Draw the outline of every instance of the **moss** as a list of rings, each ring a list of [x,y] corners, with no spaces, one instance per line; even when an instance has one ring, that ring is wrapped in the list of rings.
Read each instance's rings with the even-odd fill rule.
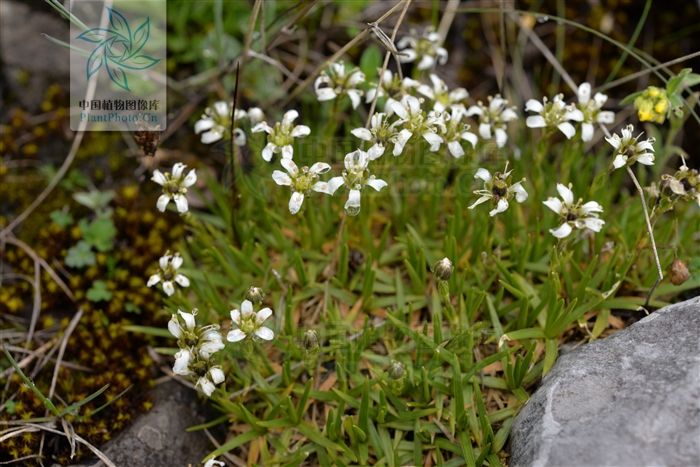
[[[153,339],[124,331],[123,325],[137,322],[142,325],[164,326],[168,317],[160,306],[161,294],[145,286],[146,279],[163,251],[175,244],[184,233],[177,216],[154,216],[150,193],[141,197],[138,186],[128,185],[118,189],[113,205],[117,243],[112,251],[96,255],[96,264],[85,269],[58,270],[75,297],[75,303],[71,302],[46,271],[41,272],[41,318],[37,330],[60,335],[68,325],[73,311],[81,308],[84,313],[69,341],[64,360],[90,370],[60,367],[56,393],[67,405],[79,401],[108,384],[106,391],[83,408],[80,415],[89,415],[99,407],[111,401],[108,407],[88,418],[73,417],[72,424],[76,433],[97,445],[113,438],[117,432],[128,426],[137,414],[152,407],[152,403],[144,395],[151,386],[154,363],[145,350]],[[72,203],[68,191],[59,188],[44,206],[27,220],[22,228],[22,236],[50,265],[62,264],[68,249],[81,238],[80,227],[63,228],[46,220],[51,211],[70,204],[75,219],[88,214]],[[41,401],[14,375],[6,387],[2,400],[14,399],[14,413],[0,412],[0,420],[27,419],[44,416],[46,411]],[[25,280],[4,283],[0,291],[0,312],[16,315],[26,314],[33,304],[33,287]],[[0,442],[0,462],[39,452],[40,435],[13,438]],[[34,277],[34,262],[25,252],[7,244],[5,250],[0,252],[0,260],[16,274]],[[76,458],[70,459],[70,447],[63,437],[46,433],[43,452],[46,458],[64,464],[75,462]],[[24,190],[18,190],[0,183],[0,196],[5,196],[14,208],[6,217],[10,218],[33,198]],[[96,279],[104,281],[112,295],[111,300],[95,303],[87,300],[86,293]],[[46,365],[33,379],[44,395],[48,393],[53,373],[52,365]],[[77,454],[78,458],[91,454],[79,446]],[[103,147],[103,141],[94,147]]]

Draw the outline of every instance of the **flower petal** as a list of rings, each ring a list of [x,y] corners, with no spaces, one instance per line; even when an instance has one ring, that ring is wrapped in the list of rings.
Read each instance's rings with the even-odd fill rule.
[[[451,141],[447,143],[448,150],[452,156],[459,159],[459,158],[463,157],[464,153],[464,150],[459,142],[460,141]]]
[[[280,185],[281,186],[291,186],[292,182],[292,180],[289,176],[289,175],[279,170],[274,170],[272,174],[272,177],[276,184]]]
[[[356,137],[360,139],[365,141],[369,141],[372,140],[372,134],[368,129],[362,128],[356,128],[351,131],[352,134]]]
[[[182,182],[183,187],[189,187],[193,186],[196,182],[197,181],[197,177],[195,169],[191,169],[186,176]]]
[[[155,274],[151,276],[150,277],[147,283],[147,287],[151,287],[159,282],[160,282],[161,278],[159,274]]]
[[[166,210],[167,206],[170,201],[171,197],[170,196],[166,194],[161,194],[163,195],[160,195],[157,201],[156,207],[160,212],[164,212]]]
[[[165,281],[162,283],[162,287],[164,292],[168,296],[172,296],[175,292],[174,286],[172,282],[173,281]]]
[[[564,223],[555,229],[550,229],[550,233],[557,238],[561,239],[566,237],[572,232],[572,228],[568,223]]]
[[[182,335],[182,329],[176,316],[174,313],[168,323],[168,329],[171,334],[177,339],[179,339]]]
[[[153,171],[153,174],[151,180],[158,184],[162,186],[167,181],[164,175],[160,170],[157,169]]]
[[[373,188],[373,189],[377,191],[381,191],[383,188],[387,186],[387,182],[381,179],[378,179],[373,176],[372,176],[367,180],[366,184]]]
[[[226,338],[228,342],[238,342],[246,338],[246,334],[240,329],[235,329],[233,330],[232,330],[228,333]]]
[[[319,175],[323,174],[327,172],[332,168],[329,164],[321,162],[316,162],[318,163],[314,163],[309,169],[309,172],[315,174],[315,175]]]
[[[315,90],[318,101],[326,101],[331,100],[336,98],[336,94],[332,88],[328,87],[323,87],[325,88],[320,88]]]
[[[561,214],[563,205],[559,198],[554,197],[550,197],[545,201],[542,203],[554,212],[558,214]]]
[[[286,145],[282,147],[282,158],[285,159],[292,159],[293,157],[293,147],[290,145]]]
[[[277,146],[272,143],[267,143],[267,145],[263,148],[262,152],[262,156],[265,161],[268,162],[272,159],[272,156],[274,152],[274,150]]]
[[[274,337],[274,333],[270,328],[266,327],[259,327],[259,328],[255,330],[255,334],[260,338],[264,340],[271,341]]]
[[[297,111],[293,109],[288,111],[283,115],[282,123],[286,126],[290,125],[297,119],[299,115],[298,111]]]
[[[297,176],[299,171],[297,166],[291,158],[284,158],[280,161],[280,165],[292,176]]]
[[[499,213],[504,212],[509,207],[509,203],[508,202],[505,198],[501,198],[498,202],[496,208],[490,211],[489,214],[492,217]]]
[[[175,202],[177,210],[180,213],[184,213],[188,211],[188,203],[187,199],[184,195],[180,194],[175,194],[173,197],[173,201]]]
[[[564,184],[558,183],[556,187],[557,191],[563,200],[565,204],[570,205],[574,204],[574,195],[571,189]]]
[[[546,124],[545,118],[539,115],[535,115],[537,116],[531,116],[527,117],[526,122],[526,126],[530,128],[543,128],[547,125]]]
[[[483,168],[479,168],[475,174],[474,177],[476,179],[480,179],[484,181],[484,182],[488,182],[493,178],[488,170]]]
[[[568,138],[566,139],[570,139],[575,135],[576,131],[575,128],[571,123],[567,122],[563,122],[558,125],[557,126],[560,131]]]
[[[622,154],[617,154],[613,161],[613,166],[615,169],[619,169],[627,164],[627,156]]]
[[[182,287],[189,287],[190,283],[189,279],[185,276],[182,274],[177,274],[174,279],[174,281],[180,285]]]
[[[291,135],[293,137],[301,137],[308,136],[310,133],[310,129],[308,126],[304,125],[298,125],[292,130]]]
[[[202,133],[201,138],[201,142],[204,144],[210,144],[221,140],[223,136],[223,132],[219,129],[215,129]]]
[[[290,198],[288,205],[289,210],[291,214],[297,214],[301,208],[304,200],[304,194],[300,192],[293,192]]]

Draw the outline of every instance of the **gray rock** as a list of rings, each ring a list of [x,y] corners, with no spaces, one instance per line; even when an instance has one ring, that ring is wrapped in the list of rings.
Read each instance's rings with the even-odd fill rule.
[[[608,338],[585,345],[561,356],[516,419],[511,432],[511,466],[700,466],[700,296],[693,299],[662,309]]]
[[[196,392],[173,381],[158,386],[153,392],[154,405],[153,409],[135,420],[131,426],[112,440],[99,448],[117,467],[171,467],[192,465],[197,466],[202,458],[214,448],[202,431],[186,432],[188,427],[204,422],[206,409],[197,399]],[[93,467],[104,466],[101,461],[86,463],[76,467]]]
[[[43,33],[65,42],[69,41],[69,23],[45,3],[34,0],[30,2],[10,0],[1,0],[0,5],[0,62],[3,66],[4,79],[10,91],[26,109],[33,111],[37,109],[43,97],[43,93],[49,84],[56,82],[67,86],[70,69],[69,49],[51,42],[42,35]]]

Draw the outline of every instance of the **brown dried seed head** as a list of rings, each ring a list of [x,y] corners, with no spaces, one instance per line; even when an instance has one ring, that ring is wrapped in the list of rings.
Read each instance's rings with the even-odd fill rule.
[[[686,264],[680,259],[676,258],[670,266],[669,275],[671,283],[675,285],[680,285],[687,281],[690,277],[690,273]]]

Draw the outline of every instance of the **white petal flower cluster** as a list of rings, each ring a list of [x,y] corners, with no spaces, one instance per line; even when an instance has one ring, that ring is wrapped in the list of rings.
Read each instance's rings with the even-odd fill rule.
[[[346,213],[351,216],[359,214],[361,202],[361,191],[365,186],[369,186],[378,192],[388,185],[385,181],[377,178],[369,173],[369,167],[370,159],[368,153],[359,149],[346,155],[344,161],[345,170],[341,176],[334,177],[328,181],[328,194],[334,194],[338,188],[344,185],[348,190],[348,198],[344,207]]]
[[[439,34],[429,27],[422,34],[418,34],[415,30],[411,30],[410,34],[401,38],[396,45],[399,50],[399,60],[404,63],[417,62],[417,70],[426,70],[431,69],[437,64],[442,65],[446,63],[448,56],[446,49],[442,45],[442,41]]]
[[[200,119],[195,123],[194,130],[196,134],[201,134],[201,142],[205,144],[210,144],[229,137],[231,128],[232,103],[224,101],[217,101],[211,106],[206,108]],[[241,109],[236,109],[235,114],[236,126],[234,129],[234,143],[239,146],[244,146],[247,140],[245,132],[240,128],[240,124],[246,121],[252,126],[263,120],[264,116],[263,111],[255,106],[247,110]]]
[[[632,166],[636,162],[645,165],[653,165],[655,158],[653,145],[655,141],[654,137],[639,141],[643,132],[635,137],[633,136],[634,128],[631,124],[623,128],[620,135],[614,133],[611,137],[606,137],[606,141],[615,149],[613,164],[614,169],[618,169],[625,166]]]
[[[191,169],[185,176],[184,172],[187,167],[184,163],[175,163],[171,172],[162,173],[159,169],[154,170],[151,180],[162,186],[162,194],[157,201],[157,210],[164,212],[171,200],[175,203],[178,212],[181,214],[188,212],[188,202],[186,197],[187,189],[196,183],[197,179],[195,169]]]
[[[401,78],[398,73],[395,74],[389,69],[383,71],[377,83],[369,83],[366,95],[366,103],[370,103],[374,101],[376,95],[387,98],[384,104],[384,112],[391,116],[393,112],[391,109],[391,102],[400,101],[403,96],[409,94],[418,88],[421,84],[420,82],[407,77]]]
[[[536,113],[536,115],[528,116],[526,120],[526,125],[531,128],[558,128],[565,135],[567,139],[571,139],[576,133],[575,127],[570,123],[571,121],[582,122],[584,118],[583,112],[571,104],[567,105],[563,99],[563,94],[557,94],[550,102],[545,96],[541,102],[534,99],[529,99],[526,103],[525,110]]]
[[[372,145],[367,152],[370,161],[375,160],[384,154],[386,148],[389,144],[393,146],[393,155],[397,156],[401,154],[407,141],[412,135],[410,131],[406,129],[400,129],[402,122],[400,119],[390,123],[387,114],[379,112],[374,114],[370,120],[370,125],[369,129],[363,128],[357,128],[351,131],[354,136],[364,141],[372,143]]]
[[[327,69],[323,71],[315,81],[314,88],[318,101],[326,101],[336,99],[343,95],[347,95],[350,98],[353,108],[357,108],[360,104],[363,91],[357,88],[365,81],[365,75],[357,68],[352,66],[348,69],[344,62],[340,61],[331,64]]]
[[[512,183],[511,171],[507,171],[507,163],[504,172],[497,172],[492,175],[487,169],[479,168],[473,178],[480,179],[484,185],[483,189],[475,190],[474,193],[480,197],[467,209],[472,209],[481,204],[488,201],[495,203],[495,207],[489,212],[489,216],[494,216],[499,213],[504,212],[509,206],[509,202],[513,197],[518,203],[522,203],[528,198],[528,194],[522,185],[525,179]]]
[[[550,229],[550,233],[557,238],[561,239],[570,235],[574,228],[596,232],[600,231],[605,222],[597,216],[604,211],[602,207],[598,202],[590,201],[585,203],[580,199],[576,202],[570,185],[557,184],[557,190],[561,199],[552,196],[542,203],[562,218],[563,222],[560,226],[555,229]]]
[[[272,178],[278,185],[291,187],[292,191],[288,206],[291,214],[297,214],[300,210],[305,197],[313,191],[321,193],[328,193],[328,182],[318,181],[319,175],[323,174],[329,171],[331,167],[326,163],[317,162],[310,167],[305,166],[299,169],[292,159],[287,159],[283,158],[280,162],[282,166],[286,169],[287,173],[277,170],[272,173]]]
[[[189,279],[184,275],[177,272],[183,263],[183,259],[177,252],[173,255],[166,251],[166,254],[159,259],[159,272],[151,276],[146,284],[148,288],[160,283],[163,291],[167,296],[171,296],[175,293],[175,289],[174,285],[177,284],[184,288],[189,287],[190,283]]]
[[[197,313],[196,309],[189,313],[178,310],[178,314],[173,314],[168,324],[168,330],[177,340],[179,350],[175,355],[175,361],[172,372],[178,375],[190,377],[195,383],[195,387],[208,397],[213,393],[217,386],[225,380],[225,375],[222,368],[212,362],[212,355],[225,347],[218,325],[198,326],[195,319]]]
[[[421,107],[421,100],[413,96],[407,95],[402,98],[400,102],[393,102],[392,105],[393,112],[400,118],[399,125],[409,133],[403,133],[406,140],[415,135],[422,136],[428,143],[432,152],[438,151],[443,140],[439,133],[446,130],[443,116],[439,113],[433,112],[426,113]]]
[[[469,95],[466,89],[460,87],[450,90],[445,82],[435,74],[430,74],[431,85],[422,84],[417,88],[417,92],[429,99],[433,102],[433,110],[439,112],[443,112],[455,106],[463,106],[465,101]]]
[[[241,304],[240,310],[236,309],[230,311],[232,322],[238,327],[229,332],[226,339],[230,342],[238,342],[248,337],[256,336],[261,339],[268,341],[274,339],[274,332],[269,328],[263,325],[264,321],[268,319],[273,313],[271,309],[266,307],[255,313],[252,302],[248,300],[244,300]]]
[[[273,154],[277,154],[281,153],[283,158],[289,159],[293,158],[293,144],[295,138],[304,137],[310,135],[310,127],[303,125],[294,125],[294,121],[298,118],[299,114],[297,110],[290,110],[285,113],[281,122],[277,122],[273,128],[264,121],[260,122],[251,129],[253,133],[263,132],[267,133],[267,143],[262,152],[263,159],[268,162],[272,159]]]
[[[470,125],[463,120],[466,115],[466,110],[460,106],[453,106],[450,114],[444,114],[445,124],[442,128],[442,132],[441,136],[446,143],[449,152],[453,157],[458,159],[464,156],[465,152],[463,146],[463,141],[469,142],[472,149],[477,145],[478,141],[477,135],[469,131]]]
[[[593,137],[595,129],[595,124],[605,125],[614,123],[614,113],[602,109],[608,99],[606,95],[598,92],[591,98],[591,85],[585,81],[577,88],[577,96],[578,102],[574,104],[565,104],[562,93],[555,96],[550,101],[545,96],[541,102],[534,99],[527,100],[525,110],[536,114],[528,117],[525,124],[531,128],[558,128],[570,140],[576,133],[576,127],[571,122],[580,123],[581,137],[582,141],[590,141]]]
[[[589,141],[593,138],[594,130],[594,125],[597,123],[602,125],[614,123],[615,114],[611,111],[606,111],[602,110],[603,105],[607,102],[608,96],[599,92],[591,98],[591,85],[585,81],[578,87],[577,94],[578,101],[577,106],[583,115],[583,119],[581,123],[581,137],[583,141]]]
[[[483,104],[482,101],[478,101],[476,105],[471,106],[467,111],[467,116],[477,116],[479,121],[478,131],[481,137],[486,140],[495,139],[496,143],[499,148],[504,147],[508,138],[506,131],[506,127],[507,123],[517,119],[517,114],[514,107],[508,105],[508,101],[497,94],[498,95],[488,97],[488,105]]]

